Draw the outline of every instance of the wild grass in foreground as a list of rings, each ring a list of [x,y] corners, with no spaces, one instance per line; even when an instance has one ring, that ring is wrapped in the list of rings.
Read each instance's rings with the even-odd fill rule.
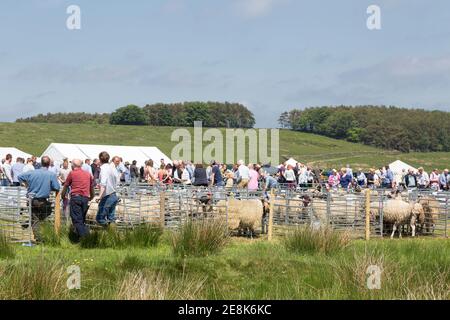
[[[80,244],[81,247],[86,249],[101,248],[124,248],[128,247],[135,248],[144,248],[157,246],[163,232],[162,228],[158,225],[145,224],[138,226],[133,229],[123,230],[124,231],[119,230],[115,227],[109,227],[105,230],[99,230],[93,231],[87,236],[81,239]]]
[[[225,245],[227,243],[228,237],[227,227],[225,223],[220,220],[212,219],[210,220],[193,221],[191,220],[185,223],[178,232],[174,233],[172,241],[172,246],[174,254],[179,257],[194,256],[205,256],[219,252]]]
[[[352,241],[343,248],[332,250],[333,254],[323,254],[323,250],[312,249],[305,255],[286,248],[283,240],[268,241],[232,238],[214,254],[194,255],[183,255],[183,260],[174,254],[172,245],[161,240],[156,247],[121,247],[85,250],[76,244],[65,247],[51,247],[43,245],[30,248],[17,246],[14,259],[0,260],[0,299],[181,299],[185,300],[196,299],[257,299],[446,299],[450,299],[450,239],[420,239]],[[81,273],[81,290],[68,290],[65,285],[68,278],[67,269],[72,264],[80,265]],[[378,266],[381,270],[381,290],[368,290],[367,283],[369,266]],[[192,236],[183,239],[196,238]]]
[[[15,252],[14,248],[8,241],[5,235],[3,235],[0,231],[0,259],[9,259],[14,257],[15,256]]]
[[[287,249],[293,252],[300,253],[316,253],[331,254],[346,248],[350,242],[350,238],[345,233],[341,233],[334,231],[330,228],[325,228],[315,229],[311,227],[297,227],[295,230],[288,232],[284,240],[284,243]]]

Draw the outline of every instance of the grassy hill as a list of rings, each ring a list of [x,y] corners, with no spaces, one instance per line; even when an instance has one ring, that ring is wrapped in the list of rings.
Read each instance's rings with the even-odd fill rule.
[[[147,146],[156,146],[169,156],[176,142],[170,142],[174,127],[120,126],[79,124],[45,124],[23,123],[0,123],[0,147],[16,147],[31,154],[40,155],[51,142],[66,143]],[[450,153],[411,153],[407,154],[386,151],[371,147],[311,134],[282,130],[280,134],[280,159],[291,157],[310,164],[327,168],[338,168],[344,166],[348,163],[355,167],[362,167],[366,169],[372,166],[380,166],[391,162],[400,159],[417,167],[422,165],[428,170],[435,167],[442,169],[450,166]]]

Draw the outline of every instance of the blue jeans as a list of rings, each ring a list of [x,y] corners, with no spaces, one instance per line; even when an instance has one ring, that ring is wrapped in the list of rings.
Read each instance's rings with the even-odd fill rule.
[[[99,204],[98,208],[98,212],[96,217],[96,221],[101,225],[105,225],[109,222],[115,222],[115,211],[118,200],[116,193],[113,193],[102,198],[102,199]]]

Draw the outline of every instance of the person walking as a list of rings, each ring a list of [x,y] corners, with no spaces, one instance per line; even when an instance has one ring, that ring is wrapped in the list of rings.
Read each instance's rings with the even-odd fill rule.
[[[31,197],[31,225],[35,240],[38,244],[41,240],[40,230],[39,230],[41,222],[45,221],[46,218],[52,214],[52,207],[49,200],[50,194],[53,191],[59,192],[61,187],[56,175],[48,170],[51,161],[48,156],[44,156],[41,160],[40,169],[30,171],[23,173],[18,176],[18,180],[27,186],[27,194],[30,199]]]
[[[107,152],[102,152],[98,155],[101,163],[100,174],[100,192],[99,196],[96,201],[99,203],[98,210],[96,218],[97,223],[102,226],[106,226],[109,224],[115,223],[115,211],[118,201],[117,193],[117,188],[119,181],[119,177],[116,165],[117,164],[113,162],[109,164],[110,156]]]
[[[89,207],[88,204],[94,197],[94,182],[93,177],[89,172],[82,170],[82,160],[78,159],[74,159],[72,162],[73,169],[66,178],[62,192],[62,198],[67,199],[67,194],[70,188],[70,199],[69,203],[71,220],[74,227],[79,238],[83,238],[89,234],[88,229],[85,224],[87,211]]]

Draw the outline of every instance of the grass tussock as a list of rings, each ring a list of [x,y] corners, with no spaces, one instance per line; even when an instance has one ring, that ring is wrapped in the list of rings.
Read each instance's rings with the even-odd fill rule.
[[[182,226],[180,230],[173,235],[172,242],[172,249],[174,254],[179,257],[196,256],[207,256],[218,252],[224,247],[228,240],[227,226],[222,221],[218,220],[203,220],[201,221],[189,221]]]
[[[10,244],[7,238],[4,234],[0,233],[0,260],[3,259],[11,259],[15,257],[15,249],[12,244]]]
[[[136,271],[127,273],[119,286],[117,297],[118,300],[185,300],[202,299],[202,296],[206,280],[206,277],[202,277],[194,276],[188,277],[183,274],[182,279],[178,278],[170,277],[161,273]]]
[[[350,244],[350,239],[347,234],[334,231],[330,228],[321,228],[316,230],[311,227],[299,227],[287,234],[284,240],[285,247],[292,252],[301,253],[316,253],[331,254],[344,249]]]
[[[135,248],[145,248],[157,246],[163,233],[161,226],[157,225],[142,225],[134,228],[122,231],[117,229],[116,227],[109,227],[105,230],[97,230],[93,231],[87,236],[81,239],[80,244],[81,247],[87,249],[94,249],[117,248],[117,249],[130,247]]]
[[[11,264],[3,269],[0,281],[0,299],[21,300],[56,300],[69,298],[69,293],[66,285],[67,277],[66,271],[60,263],[52,260],[41,258],[13,264]]]
[[[66,225],[62,224],[59,233],[57,233],[54,226],[51,222],[45,222],[40,225],[39,229],[41,240],[46,246],[53,247],[59,247],[68,244],[73,237],[73,231],[71,231],[70,227]]]

